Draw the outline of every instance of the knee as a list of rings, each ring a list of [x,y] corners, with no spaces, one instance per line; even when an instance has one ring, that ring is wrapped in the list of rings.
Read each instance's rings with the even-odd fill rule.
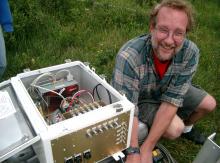
[[[216,105],[216,101],[214,97],[210,96],[209,97],[209,106],[208,111],[210,112],[215,110],[217,103]]]
[[[199,107],[207,112],[211,112],[215,110],[216,106],[216,100],[211,95],[207,95],[202,101]]]
[[[184,125],[180,125],[182,126],[179,126],[173,129],[173,130],[170,134],[170,135],[169,139],[173,140],[179,137],[181,136],[179,135],[181,135],[183,131],[185,126]]]
[[[165,137],[171,140],[173,140],[179,137],[182,133],[185,127],[184,123],[182,121],[181,123],[175,124],[169,127],[169,128],[165,134]]]

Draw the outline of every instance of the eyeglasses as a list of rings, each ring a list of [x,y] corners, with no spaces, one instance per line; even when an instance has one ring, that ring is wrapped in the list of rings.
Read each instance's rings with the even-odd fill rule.
[[[170,33],[172,34],[172,38],[176,41],[178,41],[178,42],[183,40],[186,34],[184,31],[179,30],[173,31],[175,32],[171,32],[165,27],[157,27],[155,28],[157,31],[159,35],[160,33],[160,36],[164,38],[164,39],[168,37],[169,37]]]

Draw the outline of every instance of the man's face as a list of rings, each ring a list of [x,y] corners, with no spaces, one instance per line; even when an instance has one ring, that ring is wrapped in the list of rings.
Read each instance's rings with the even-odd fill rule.
[[[181,49],[185,36],[188,20],[188,18],[185,12],[174,9],[167,7],[162,7],[159,11],[156,20],[156,24],[155,26],[151,25],[150,27],[150,31],[152,35],[152,44],[154,53],[156,54],[159,59],[159,60],[164,61],[169,60]]]

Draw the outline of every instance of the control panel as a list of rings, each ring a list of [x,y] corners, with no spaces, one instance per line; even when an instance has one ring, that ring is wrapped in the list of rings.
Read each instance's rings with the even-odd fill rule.
[[[51,141],[54,160],[54,162],[58,163],[62,162],[71,163],[71,162],[76,163],[84,162],[91,163],[96,162],[112,155],[117,152],[122,150],[126,148],[128,133],[128,125],[130,112],[128,112],[112,118],[96,124],[64,136]]]

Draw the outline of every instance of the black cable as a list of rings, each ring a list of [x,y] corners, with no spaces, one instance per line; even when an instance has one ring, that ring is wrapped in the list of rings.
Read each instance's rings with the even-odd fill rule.
[[[123,159],[119,156],[119,157],[121,163],[125,163]]]
[[[93,90],[93,98],[95,94],[94,90],[95,91],[96,91],[97,96],[99,99],[100,101],[101,99],[97,90],[98,86],[101,85],[100,83],[96,85]]]
[[[95,92],[96,91],[97,96],[101,102],[101,98],[98,92],[98,86],[100,86],[104,87],[108,95],[109,99],[109,102],[111,105],[112,101],[111,95],[109,91],[109,90],[105,88],[101,83],[100,85],[100,83],[96,85],[93,89],[92,94],[94,98]]]
[[[165,157],[165,158],[168,162],[169,163],[177,163],[177,161],[172,157],[170,153],[163,145],[158,143],[156,146],[156,148],[157,148],[162,152]]]

